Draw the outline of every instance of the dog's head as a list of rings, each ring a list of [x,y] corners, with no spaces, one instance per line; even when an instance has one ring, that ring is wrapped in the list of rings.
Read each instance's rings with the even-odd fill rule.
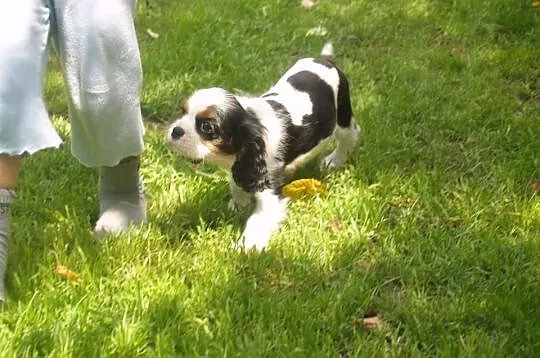
[[[168,141],[179,154],[195,162],[207,160],[221,166],[231,168],[235,182],[247,191],[259,190],[266,180],[265,145],[265,133],[264,128],[251,112],[244,109],[235,96],[220,88],[210,88],[196,91],[182,106],[184,114],[170,126],[167,132]]]

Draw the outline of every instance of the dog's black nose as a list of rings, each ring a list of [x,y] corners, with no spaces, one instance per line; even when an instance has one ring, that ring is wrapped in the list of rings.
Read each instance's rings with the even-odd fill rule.
[[[174,127],[172,130],[171,135],[172,139],[174,139],[176,140],[181,138],[185,133],[184,129],[183,129],[180,127]]]

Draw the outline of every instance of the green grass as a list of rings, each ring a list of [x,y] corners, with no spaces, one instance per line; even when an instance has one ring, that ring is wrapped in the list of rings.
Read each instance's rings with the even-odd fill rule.
[[[8,272],[8,300],[0,313],[0,346],[4,357],[43,356],[169,356],[316,357],[361,356],[534,357],[540,355],[540,201],[527,187],[540,178],[540,10],[531,7],[529,1],[494,0],[322,1],[309,12],[293,0],[188,0],[182,1],[150,0],[151,8],[140,2],[137,22],[145,75],[142,107],[148,130],[142,168],[150,200],[150,223],[143,231],[98,242],[90,232],[97,215],[96,170],[82,167],[70,156],[66,104],[59,67],[51,65],[46,90],[50,111],[67,145],[60,150],[40,152],[26,161],[18,190]],[[160,128],[177,113],[180,101],[194,89],[216,85],[256,93],[266,90],[299,55],[316,55],[327,39],[334,41],[339,63],[350,78],[355,115],[364,132],[363,143],[345,170],[323,174],[311,167],[300,172],[303,177],[318,177],[328,186],[325,195],[291,203],[288,220],[264,254],[241,255],[229,243],[240,235],[246,215],[227,212],[228,189],[225,173],[209,166],[194,167],[170,152]],[[384,322],[382,330],[368,331],[359,323],[366,312],[375,310]],[[82,275],[78,283],[60,279],[54,271],[57,260]],[[329,31],[325,37],[305,36],[308,29],[321,25]],[[160,34],[157,40],[145,35],[147,27]],[[462,55],[452,56],[452,49],[464,47]]]

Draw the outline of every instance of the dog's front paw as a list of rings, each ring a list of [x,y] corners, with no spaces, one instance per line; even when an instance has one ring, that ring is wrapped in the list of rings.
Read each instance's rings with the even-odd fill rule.
[[[273,234],[278,231],[281,223],[285,220],[289,198],[280,199],[276,196],[272,194],[260,194],[256,212],[249,217],[242,235],[243,246],[242,247],[244,251],[254,250],[261,251],[267,247]]]
[[[258,229],[255,226],[247,227],[246,228],[243,233],[242,238],[243,243],[240,248],[245,252],[248,252],[253,250],[260,252],[266,249],[270,242],[271,237],[271,233]]]
[[[276,229],[275,225],[271,225],[271,219],[259,213],[255,213],[249,217],[242,235],[243,250],[247,252],[251,250],[262,251],[268,246],[272,235]]]

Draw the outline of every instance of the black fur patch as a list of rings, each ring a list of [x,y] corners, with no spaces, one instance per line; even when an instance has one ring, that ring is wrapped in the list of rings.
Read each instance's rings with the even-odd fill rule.
[[[239,134],[241,131],[240,129],[249,115],[240,104],[235,97],[231,96],[228,100],[229,100],[227,111],[217,111],[219,120],[219,128],[221,135],[221,143],[219,146],[220,151],[226,154],[232,155],[237,153],[240,151],[243,140]]]
[[[265,134],[265,128],[251,111],[245,111],[245,117],[235,133],[233,142],[237,143],[239,149],[236,155],[236,159],[231,169],[233,178],[236,184],[242,188],[245,192],[259,192],[270,187],[270,182],[265,159],[266,155]]]
[[[340,69],[336,67],[339,77],[339,81],[337,97],[337,124],[341,127],[348,128],[351,123],[353,112],[352,114],[352,109],[350,97],[349,83],[344,73]]]
[[[308,152],[316,146],[321,140],[330,136],[334,129],[336,121],[336,107],[332,88],[318,76],[308,71],[300,71],[286,80],[297,90],[308,94],[313,105],[313,114],[303,116],[302,125],[294,125],[289,115],[284,116],[284,122],[287,135],[283,140],[282,160],[287,164],[291,162],[300,155]],[[282,112],[286,109],[276,101],[266,100],[277,112]]]
[[[277,160],[282,161],[286,164],[290,163],[294,158],[287,160],[288,158],[293,156],[292,154],[288,154],[293,148],[294,144],[298,144],[295,138],[300,138],[302,131],[302,126],[293,125],[292,120],[290,114],[285,107],[280,103],[275,100],[265,100],[272,108],[276,116],[284,125],[286,132],[285,136],[282,138],[280,148],[278,151],[278,155]]]

